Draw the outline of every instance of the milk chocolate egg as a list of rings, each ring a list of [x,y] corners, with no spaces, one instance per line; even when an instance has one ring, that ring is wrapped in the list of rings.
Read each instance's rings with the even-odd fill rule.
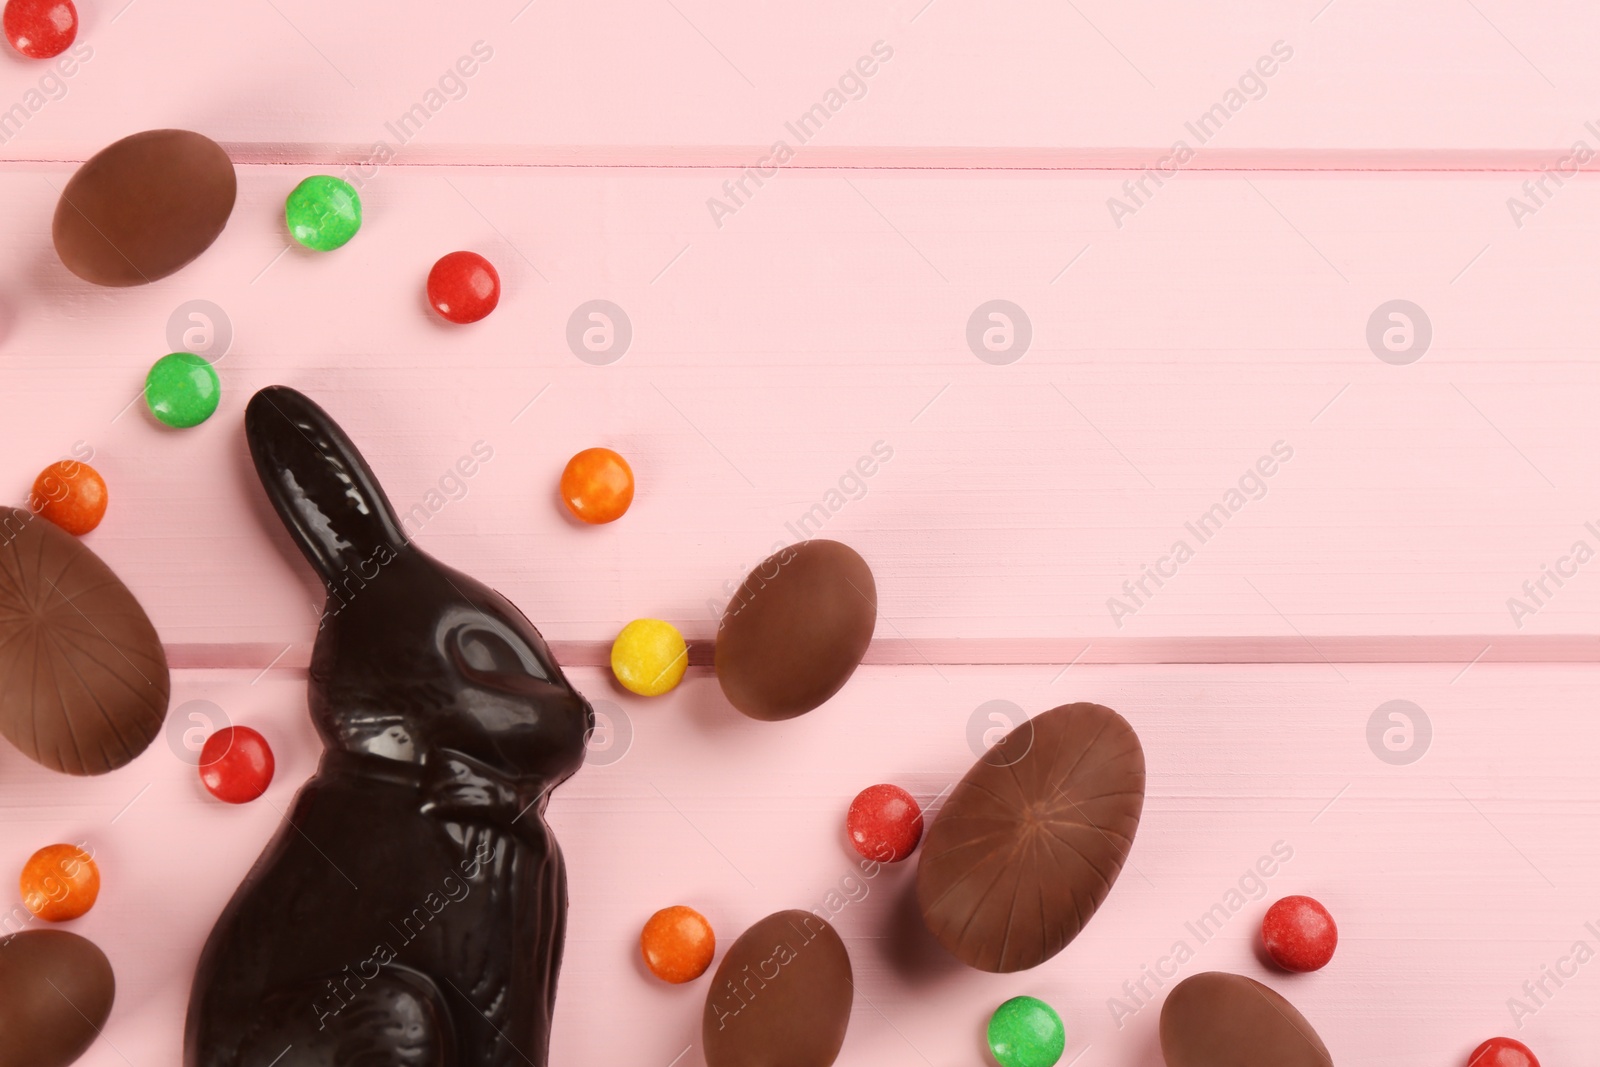
[[[203,253],[223,230],[236,200],[236,176],[232,163],[220,145],[199,133],[165,128],[133,134],[106,147],[83,164],[64,187],[53,219],[53,240],[64,266],[82,279],[101,285],[122,287],[143,284],[170,275]]]
[[[160,730],[168,705],[170,673],[156,631],[136,599],[104,562],[74,537],[52,523],[21,509],[0,508],[0,732],[25,754],[48,767],[73,774],[98,774],[120,767],[141,753]]]
[[[105,954],[95,945],[81,936],[62,930],[28,930],[0,939],[0,1067],[64,1067],[78,1059],[94,1041],[109,1016],[116,988],[113,973]]]
[[[917,901],[926,925],[943,946],[971,967],[990,972],[1012,972],[1033,967],[1057,954],[1078,934],[1108,894],[1129,853],[1141,814],[1146,781],[1143,751],[1131,726],[1113,710],[1089,702],[1056,707],[1022,723],[982,756],[951,793],[924,839],[917,875]]]
[[[715,645],[715,670],[725,695],[738,710],[757,720],[774,721],[792,718],[816,708],[840,690],[862,660],[874,630],[877,607],[876,586],[869,566],[853,549],[833,540],[810,540],[784,549],[767,558],[746,578],[725,609]]]
[[[1284,998],[1268,987],[1244,976],[1220,972],[1206,972],[1189,977],[1172,989],[1163,1005],[1160,1020],[1160,1041],[1167,1067],[1333,1067],[1329,1051],[1308,1021]]]
[[[754,924],[732,944],[716,972],[707,995],[702,1024],[703,1047],[707,1067],[827,1067],[836,1060],[845,1038],[853,997],[853,978],[849,955],[833,926],[811,912],[791,910],[774,913]]]

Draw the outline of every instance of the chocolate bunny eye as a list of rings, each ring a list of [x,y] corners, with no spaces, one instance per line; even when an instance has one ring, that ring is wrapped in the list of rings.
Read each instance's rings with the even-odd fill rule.
[[[456,650],[462,664],[474,672],[487,674],[531,676],[543,681],[550,681],[544,666],[520,642],[487,625],[469,625],[456,631],[454,639]]]

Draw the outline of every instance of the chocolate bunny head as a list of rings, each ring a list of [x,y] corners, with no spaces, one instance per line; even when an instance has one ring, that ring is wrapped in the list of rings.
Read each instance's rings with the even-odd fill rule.
[[[373,473],[340,427],[317,405],[295,390],[275,385],[257,392],[246,407],[246,436],[260,481],[290,534],[329,592],[312,658],[309,691],[311,715],[326,746],[354,753],[420,764],[447,752],[464,754],[516,779],[548,790],[579,768],[594,714],[586,700],[569,684],[537,630],[507,599],[481,583],[440,564],[411,544]]]

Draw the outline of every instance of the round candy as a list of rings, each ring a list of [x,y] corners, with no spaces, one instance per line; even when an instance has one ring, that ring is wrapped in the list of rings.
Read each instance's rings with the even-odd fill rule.
[[[4,33],[13,47],[24,56],[38,59],[56,57],[74,42],[78,26],[78,16],[72,0],[10,0],[6,3],[3,18]]]
[[[1304,896],[1289,896],[1279,900],[1268,909],[1262,925],[1262,937],[1267,953],[1277,965],[1289,971],[1306,972],[1318,970],[1327,964],[1334,954],[1338,938],[1335,922],[1324,906],[1314,899]]]
[[[574,515],[585,523],[600,524],[612,522],[619,518],[628,510],[634,496],[634,481],[630,466],[622,456],[609,448],[597,447],[579,452],[568,461],[560,480],[560,490],[563,500]]]
[[[304,180],[288,196],[285,211],[287,226],[294,239],[306,247],[318,251],[330,251],[341,247],[354,237],[361,224],[361,202],[354,187],[337,177],[317,174]]]
[[[494,266],[481,255],[468,251],[458,251],[445,255],[434,264],[427,279],[427,293],[430,304],[438,314],[450,322],[464,324],[480,321],[496,308],[500,295],[500,278]]]
[[[640,937],[640,948],[647,966],[655,976],[670,983],[679,984],[691,981],[705,972],[715,954],[715,937],[709,922],[697,911],[687,906],[675,905],[656,911],[645,924]]]
[[[24,905],[38,918],[54,923],[75,919],[90,911],[96,900],[100,885],[98,868],[89,853],[74,845],[56,844],[39,849],[27,861],[21,873],[20,886]]]
[[[39,515],[70,533],[81,536],[94,529],[104,517],[108,501],[106,485],[99,473],[87,464],[74,460],[64,460],[51,465],[44,469],[35,480],[30,506]]]
[[[1480,1044],[1469,1057],[1468,1067],[1539,1067],[1539,1062],[1530,1049],[1519,1041],[1504,1037],[1494,1037]]]
[[[1051,1067],[1059,1061],[1065,1046],[1065,1033],[1062,1021],[1056,1011],[1043,1001],[1029,996],[1018,996],[1005,1002],[995,1010],[988,1025],[987,1037],[992,1055],[1000,1067]]]
[[[850,805],[847,817],[847,829],[852,845],[865,858],[882,862],[900,862],[914,851],[922,836],[924,825],[921,809],[912,795],[900,787],[890,784],[880,784],[869,787],[858,794]]]
[[[211,794],[227,803],[238,804],[253,800],[263,794],[274,776],[275,762],[271,749],[260,733],[247,727],[231,726],[217,731],[208,738],[202,748],[198,766],[202,783]]]
[[[642,696],[661,695],[673,689],[683,677],[687,664],[687,645],[681,633],[669,623],[653,619],[638,619],[627,624],[615,640],[611,652],[611,667],[618,681],[629,691]]]
[[[159,421],[176,428],[188,428],[203,422],[215,412],[220,399],[220,383],[216,370],[202,357],[193,353],[177,352],[163,357],[153,365],[147,376],[145,387],[145,398],[150,409]]]

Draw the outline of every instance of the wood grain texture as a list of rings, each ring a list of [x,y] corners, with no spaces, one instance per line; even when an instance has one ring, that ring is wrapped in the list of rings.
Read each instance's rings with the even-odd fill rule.
[[[1571,0],[1527,10],[1500,0],[1422,0],[1400,6],[1370,0],[1238,1],[1189,9],[1150,3],[987,6],[925,0],[748,7],[725,0],[581,4],[545,0],[494,0],[458,10],[412,0],[376,8],[286,0],[238,5],[225,19],[200,0],[83,4],[82,41],[93,53],[66,83],[66,95],[35,110],[0,150],[6,159],[70,158],[137,129],[173,125],[200,130],[222,141],[361,146],[401,140],[387,129],[417,104],[429,107],[402,151],[458,146],[740,146],[763,151],[809,108],[841,93],[813,143],[833,146],[1167,148],[1210,108],[1227,108],[1211,138],[1219,146],[1351,149],[1510,148],[1562,153],[1592,118],[1599,80],[1587,46],[1600,26],[1593,8]],[[27,99],[41,72],[8,53],[0,58],[0,107]],[[858,89],[839,82],[880,40],[894,55]],[[1265,79],[1241,82],[1279,41],[1293,55]],[[479,43],[491,56],[468,77],[440,84]]]
[[[1108,177],[781,175],[718,231],[703,211],[715,174],[614,171],[579,173],[393,168],[366,186],[367,221],[358,241],[329,256],[286,249],[280,200],[304,170],[246,166],[234,223],[195,266],[155,285],[114,293],[79,284],[51,259],[45,222],[66,167],[12,167],[0,183],[22,224],[10,233],[0,379],[15,410],[0,428],[12,497],[20,503],[37,469],[85,444],[111,487],[109,518],[88,539],[140,596],[167,643],[308,644],[321,599],[264,507],[246,459],[238,415],[252,390],[275,381],[307,390],[347,425],[425,549],[503,589],[557,641],[608,641],[627,618],[663,616],[708,639],[722,600],[774,543],[817,532],[852,543],[872,564],[882,592],[879,639],[912,641],[1132,638],[1582,634],[1600,626],[1600,580],[1566,557],[1578,540],[1600,549],[1591,465],[1578,447],[1600,395],[1594,340],[1571,289],[1600,225],[1600,194],[1572,183],[1518,231],[1504,214],[1511,178],[1190,178],[1168,185],[1119,231],[1104,216]],[[197,297],[222,307],[234,330],[219,415],[192,432],[162,430],[136,400],[146,367],[167,348],[169,316]],[[621,449],[635,466],[640,494],[625,523],[580,530],[554,498],[565,458],[596,443]],[[503,305],[484,323],[461,329],[431,319],[420,293],[428,264],[456,246],[485,251],[506,277]],[[1364,337],[1374,308],[1397,296],[1420,303],[1433,323],[1433,346],[1409,367],[1380,362]],[[976,359],[964,336],[972,310],[998,295],[1022,305],[1033,323],[1032,347],[1008,367]],[[624,307],[635,338],[620,362],[593,367],[567,348],[568,317],[595,297]],[[1293,455],[1245,496],[1228,497],[1275,447]],[[481,441],[495,456],[465,479],[454,468]],[[1160,561],[1182,539],[1194,553],[1181,567]],[[1143,570],[1157,564],[1177,574],[1155,586]],[[1193,525],[1231,498],[1236,514]]]
[[[323,601],[255,486],[239,423],[249,393],[273,382],[305,389],[345,424],[426,551],[499,587],[535,620],[609,720],[608,744],[551,805],[575,898],[551,1062],[696,1066],[704,982],[666,989],[635,958],[638,927],[658,906],[689,902],[710,916],[724,945],[772,910],[821,907],[846,938],[859,989],[842,1063],[949,1067],[983,1061],[982,1024],[1001,999],[1033,993],[1061,1009],[1077,1067],[1155,1067],[1158,998],[1180,975],[1220,968],[1263,978],[1307,1014],[1340,1063],[1455,1064],[1489,1034],[1514,1033],[1550,1064],[1578,1061],[1600,1002],[1600,976],[1571,968],[1575,942],[1600,950],[1592,838],[1600,646],[1600,518],[1587,442],[1600,387],[1590,294],[1600,203],[1585,150],[1600,150],[1594,7],[1444,0],[1168,5],[979,5],[923,0],[749,7],[718,0],[346,4],[83,0],[83,47],[69,75],[0,50],[0,190],[12,224],[0,233],[0,498],[17,504],[47,462],[90,455],[111,489],[107,520],[87,539],[147,607],[176,667],[170,734],[122,771],[84,783],[54,776],[0,745],[1,870],[50,841],[86,841],[107,887],[79,928],[112,956],[122,997],[87,1067],[174,1062],[199,945],[316,761],[302,677]],[[843,812],[857,789],[887,779],[935,803],[1001,722],[1077,699],[1116,707],[1140,733],[1151,777],[1128,868],[1083,936],[1036,972],[996,977],[959,968],[920,929],[909,865],[864,879],[842,837]],[[833,702],[788,724],[752,723],[727,706],[706,666],[722,600],[774,545],[814,533],[851,543],[875,569],[882,613],[867,662]],[[52,254],[48,219],[73,166],[116,138],[157,126],[195,128],[223,142],[241,167],[233,222],[200,261],[156,285],[115,293],[78,283]],[[148,365],[185,340],[192,300],[231,330],[219,415],[191,432],[159,428],[137,398]],[[642,615],[674,620],[692,640],[694,668],[673,695],[646,702],[617,691],[600,665],[620,625]],[[1300,891],[1326,902],[1344,935],[1332,966],[1314,976],[1272,975],[1254,956],[1253,933],[1270,899]],[[267,734],[280,775],[261,802],[228,809],[206,797],[184,755],[220,718]],[[322,171],[358,181],[367,216],[359,238],[331,256],[288,247],[281,204],[296,181]],[[594,530],[565,519],[554,486],[569,454],[602,443],[630,457],[640,492],[625,522]],[[487,254],[506,282],[500,309],[465,330],[432,319],[421,292],[431,262],[458,247]],[[566,337],[575,310],[599,298],[626,309],[633,342],[608,366],[579,359]],[[1432,346],[1409,366],[1382,361],[1367,342],[1376,308],[1402,298],[1425,309]],[[1020,360],[996,366],[968,346],[969,319],[996,298],[1023,308],[1033,336]],[[1382,742],[1429,720],[1426,755],[1407,765]],[[892,50],[856,88],[840,81],[880,41]],[[1182,540],[1191,554],[1159,583],[1147,576]],[[1220,503],[1227,516],[1203,537],[1188,528]]]
[[[637,930],[655,908],[683,901],[705,912],[725,947],[753,921],[779,908],[823,908],[846,939],[859,990],[841,1064],[956,1065],[981,1062],[981,1025],[997,1002],[1025,992],[1051,1001],[1067,1021],[1070,1055],[1107,1067],[1152,1067],[1161,990],[1145,977],[1185,941],[1193,955],[1177,975],[1218,968],[1254,976],[1286,994],[1312,1021],[1340,1063],[1460,1063],[1483,1036],[1511,1032],[1556,1064],[1580,1057],[1600,998],[1600,978],[1587,963],[1535,1007],[1521,987],[1570,954],[1574,942],[1600,943],[1590,829],[1600,807],[1592,771],[1600,730],[1589,708],[1600,671],[1594,667],[1340,665],[1075,667],[1052,682],[1053,670],[1006,667],[865,667],[829,705],[790,723],[754,723],[724,703],[710,673],[696,668],[674,694],[648,701],[617,691],[598,670],[575,669],[573,679],[619,729],[622,709],[633,737],[622,759],[588,766],[556,793],[549,816],[567,857],[573,901],[551,1062],[632,1063],[701,1063],[697,1035],[706,983],[670,988],[649,978],[636,958]],[[1029,973],[990,976],[958,966],[921,931],[913,900],[914,861],[863,879],[843,834],[844,812],[857,789],[887,779],[932,802],[971,766],[968,731],[979,708],[1003,700],[1032,713],[1079,698],[1116,707],[1139,732],[1149,767],[1148,801],[1127,867],[1090,925],[1060,956]],[[270,738],[279,774],[262,801],[233,808],[209,800],[191,768],[161,739],[136,763],[102,778],[71,782],[0,749],[0,817],[6,824],[3,866],[15,870],[38,843],[85,840],[95,851],[106,886],[95,910],[72,927],[104,946],[118,970],[120,1001],[85,1066],[177,1061],[185,999],[195,958],[215,916],[272,832],[317,754],[300,679],[278,673],[175,671],[174,709],[204,699]],[[1321,898],[1340,923],[1341,948],[1324,972],[1291,978],[1256,961],[1252,939],[1269,901],[1297,891]],[[1367,744],[1368,719],[1389,700],[1411,700],[1433,725],[1425,756],[1404,767],[1379,761]],[[1142,980],[1156,1001],[1142,1008],[1122,987]],[[1519,1031],[1506,1002],[1513,996],[1534,1008]],[[1279,845],[1271,877],[1247,877]],[[1189,928],[1219,904],[1202,938]]]

